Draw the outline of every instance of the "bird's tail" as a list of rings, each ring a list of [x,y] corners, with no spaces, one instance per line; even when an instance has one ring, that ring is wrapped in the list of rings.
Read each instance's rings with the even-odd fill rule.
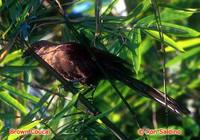
[[[129,76],[120,75],[118,72],[118,74],[114,76],[120,81],[122,82],[131,88],[139,92],[143,95],[154,100],[164,106],[165,106],[173,112],[179,114],[184,114],[186,115],[190,113],[190,111],[186,108],[178,104],[175,100],[168,96],[167,95],[165,99],[165,94],[162,92],[140,81],[136,79]]]

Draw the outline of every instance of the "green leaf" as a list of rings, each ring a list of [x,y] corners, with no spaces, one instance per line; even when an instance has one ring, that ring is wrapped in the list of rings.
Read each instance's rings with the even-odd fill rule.
[[[109,5],[105,11],[104,11],[102,15],[106,15],[110,13],[113,8],[119,0],[114,0],[114,2],[113,0],[111,4],[109,4]]]
[[[0,0],[0,8],[2,5],[2,0]]]
[[[160,16],[162,21],[167,21],[178,20],[182,20],[189,17],[193,15],[196,11],[192,11],[178,10],[171,8],[165,8],[161,13],[161,14]]]
[[[11,108],[12,106],[14,110],[15,109],[19,111],[23,114],[26,115],[28,113],[25,107],[19,102],[14,98],[7,92],[4,91],[3,93],[1,90],[0,95],[0,99],[4,102],[11,106]]]
[[[170,8],[166,8],[166,9],[162,11],[160,15],[161,19],[162,22],[167,21],[182,20],[189,17],[193,14],[195,13],[195,11],[191,11],[177,10]],[[151,24],[157,22],[155,21],[155,17],[152,13],[152,15],[145,17],[141,19],[137,22],[137,25],[147,24]]]
[[[37,120],[35,121],[30,123],[30,124],[20,127],[18,130],[30,130],[39,124],[40,124],[41,120]],[[8,136],[8,140],[14,140],[21,136],[23,134],[11,134]]]
[[[17,89],[13,87],[6,84],[7,83],[0,82],[0,87],[5,89],[9,91],[10,91],[11,94],[19,96],[19,97],[27,99],[35,103],[39,102],[39,98],[36,97],[23,91]]]
[[[142,40],[140,47],[141,49],[142,47],[141,51],[141,55],[145,54],[153,45],[154,41],[153,42],[152,38],[147,36],[146,38]],[[143,58],[143,57],[142,56],[142,58]]]
[[[133,32],[131,36],[131,45],[130,47],[132,51],[132,57],[134,68],[135,71],[138,76],[139,69],[140,71],[141,59],[141,45],[140,47],[141,43],[141,34],[140,29],[135,29],[137,30],[133,30]]]
[[[199,87],[200,83],[200,78],[196,78],[198,79],[195,79],[188,84],[187,87],[191,89],[194,89]]]
[[[68,112],[70,108],[71,109],[75,104],[76,103],[79,96],[79,94],[75,94],[77,95],[74,95],[72,99],[68,104],[66,107],[65,107],[58,113],[53,117],[52,116],[52,120],[49,122],[49,126],[52,126],[54,124],[58,124],[59,120],[67,113],[67,110]]]
[[[176,42],[169,37],[167,35],[163,34],[164,42],[166,45],[169,45],[175,49],[180,50],[178,51],[184,52],[183,48],[182,47],[177,45]],[[158,40],[162,40],[160,38],[160,35],[158,31],[148,30],[144,30],[145,32],[146,33]]]
[[[26,71],[35,69],[37,67],[35,66],[3,66],[5,67],[0,67],[0,73],[17,73]]]
[[[38,111],[41,110],[42,106],[43,108],[45,104],[48,99],[51,95],[49,94],[45,94],[40,100],[34,107],[35,108],[31,110],[24,118],[22,123],[20,124],[22,125],[32,120]]]
[[[16,3],[11,4],[9,8],[8,9],[9,15],[13,23],[15,23],[18,18],[19,18],[20,14],[21,13],[23,8],[22,9],[22,5],[18,2],[14,2]]]
[[[189,37],[196,37],[200,35],[200,32],[197,31],[188,27],[183,26],[170,23],[162,23],[163,28],[162,26],[162,28],[163,32],[176,35],[176,36]]]
[[[162,22],[162,31],[167,34],[167,33],[171,35],[173,34],[174,35],[181,37],[196,37],[200,35],[200,32],[197,31],[188,27],[183,26],[175,24]],[[151,30],[155,30],[158,31],[158,29],[156,24],[155,22],[151,24],[147,23],[149,24],[145,24],[134,26],[137,28],[142,28]]]
[[[8,54],[3,60],[0,64],[3,65],[7,64],[8,63],[17,59],[21,58],[22,52],[21,54],[21,50],[17,50],[19,51],[15,51],[13,52]]]
[[[200,44],[200,38],[194,38],[192,39],[182,40],[177,42],[177,45],[182,47],[183,49],[195,46]],[[175,50],[175,49],[168,46],[167,48],[166,46],[166,50],[165,48],[166,52],[176,51]]]
[[[199,52],[200,54],[200,47],[195,47],[197,48],[194,48],[182,54],[177,56],[174,58],[170,60],[166,63],[166,67],[170,67],[171,65],[176,64],[176,63],[186,59],[193,56],[198,54]]]
[[[89,121],[86,122],[86,124],[92,123],[93,122],[97,120],[107,116],[111,113],[117,110],[121,105],[122,104],[115,106],[115,107],[108,110],[98,115],[94,116],[91,117]]]
[[[20,23],[24,22],[24,21],[29,14],[29,11],[32,5],[28,4],[23,10],[23,11],[20,16]]]
[[[0,132],[1,132],[4,126],[4,123],[1,119],[0,121]]]
[[[0,113],[0,118],[1,120],[5,120],[9,121],[17,119],[16,118],[16,117],[15,113],[11,112],[6,112],[8,113]]]
[[[139,3],[136,7],[137,8],[133,8],[135,9],[131,11],[127,17],[127,19],[128,23],[132,22],[133,19],[137,18],[143,14],[151,5],[150,1],[148,0],[143,0],[143,1]]]
[[[183,121],[183,128],[188,129],[192,132],[190,132],[191,134],[189,135],[197,137],[199,135],[200,129],[199,125],[198,124],[193,118],[189,117],[185,117],[185,119],[184,117],[182,123]]]

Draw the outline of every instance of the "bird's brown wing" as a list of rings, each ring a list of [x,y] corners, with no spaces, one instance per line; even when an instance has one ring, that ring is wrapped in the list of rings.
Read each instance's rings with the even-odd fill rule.
[[[60,46],[60,50],[61,48],[63,53],[64,51],[63,59],[69,64],[71,64],[67,66],[67,65],[64,66],[63,71],[67,74],[71,76],[71,79],[75,80],[73,81],[78,81],[82,83],[82,84],[93,85],[94,85],[100,80],[99,77],[102,77],[101,72],[100,74],[99,70],[90,56],[90,55],[86,49],[86,48],[83,47],[76,43],[68,43],[66,44],[62,44],[62,46]],[[63,64],[62,62],[59,64]],[[65,63],[66,65],[66,62]]]

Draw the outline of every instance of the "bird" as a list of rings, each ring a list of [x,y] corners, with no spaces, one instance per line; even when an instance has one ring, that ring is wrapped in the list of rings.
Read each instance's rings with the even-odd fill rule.
[[[149,85],[133,77],[134,73],[131,69],[129,62],[119,57],[104,50],[98,49],[94,47],[89,47],[80,43],[73,42],[61,43],[59,44],[44,40],[42,40],[33,43],[24,53],[25,56],[30,56],[32,51],[38,55],[58,73],[65,79],[72,82],[79,82],[82,84],[90,86],[92,85],[96,85],[102,80],[116,80],[121,82],[139,93],[143,96],[147,97],[157,102],[163,106],[165,106],[175,114],[186,115],[190,114],[190,111],[185,107],[181,105],[174,99],[157,89],[152,87]]]

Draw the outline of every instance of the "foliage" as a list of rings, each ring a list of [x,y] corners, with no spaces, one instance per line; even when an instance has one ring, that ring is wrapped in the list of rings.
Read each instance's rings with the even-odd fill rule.
[[[131,1],[125,1],[127,8],[127,16],[121,16],[113,12],[118,0],[104,0],[102,6],[97,4],[101,9],[100,21],[95,13],[95,2],[90,0],[82,0],[60,1],[63,7],[69,21],[67,22],[60,13],[57,1],[46,1],[32,0],[26,1],[4,0],[0,0],[0,101],[1,110],[0,113],[0,139],[17,139],[21,138],[30,139],[41,139],[43,140],[56,138],[59,139],[115,139],[113,134],[105,125],[100,119],[107,116],[126,136],[132,139],[139,139],[144,138],[137,134],[138,127],[137,122],[141,127],[154,128],[165,128],[168,126],[175,129],[181,129],[184,134],[179,136],[176,135],[168,136],[172,139],[183,139],[187,140],[200,137],[200,122],[199,117],[200,97],[198,93],[200,82],[199,78],[200,64],[200,41],[199,22],[198,18],[200,15],[199,10],[194,6],[200,4],[200,2],[194,0],[186,1],[176,0],[164,1],[158,4],[155,0]],[[54,76],[50,75],[48,71],[32,58],[22,58],[23,52],[27,49],[26,46],[38,40],[50,40],[57,43],[74,41],[79,42],[84,41],[88,38],[92,47],[96,47],[114,54],[130,62],[137,78],[159,89],[163,90],[163,55],[166,55],[166,68],[167,94],[176,99],[180,103],[188,107],[191,111],[191,116],[178,116],[170,113],[166,116],[165,108],[159,106],[150,100],[140,96],[134,91],[118,82],[114,83],[137,114],[134,118],[129,111],[108,81],[101,81],[94,91],[87,92],[86,97],[90,98],[93,93],[95,98],[90,103],[99,108],[102,112],[101,114],[94,116],[90,114],[84,105],[78,103],[79,95],[84,93],[88,87],[78,84],[73,86],[76,92],[76,95],[71,94],[75,91],[68,91],[64,90],[59,81],[55,80]],[[51,135],[12,135],[8,133],[10,128],[17,129],[23,129],[30,130],[34,128],[39,129],[51,129]],[[88,7],[79,13],[74,11],[83,4],[87,3]],[[149,139],[164,139],[166,136],[148,136]],[[162,33],[158,27],[158,18],[162,21]],[[160,17],[155,17],[155,11],[160,11],[159,15]],[[153,8],[153,4],[160,6],[157,9]],[[165,48],[165,52],[161,49],[162,43]],[[163,38],[159,35],[163,34]]]

